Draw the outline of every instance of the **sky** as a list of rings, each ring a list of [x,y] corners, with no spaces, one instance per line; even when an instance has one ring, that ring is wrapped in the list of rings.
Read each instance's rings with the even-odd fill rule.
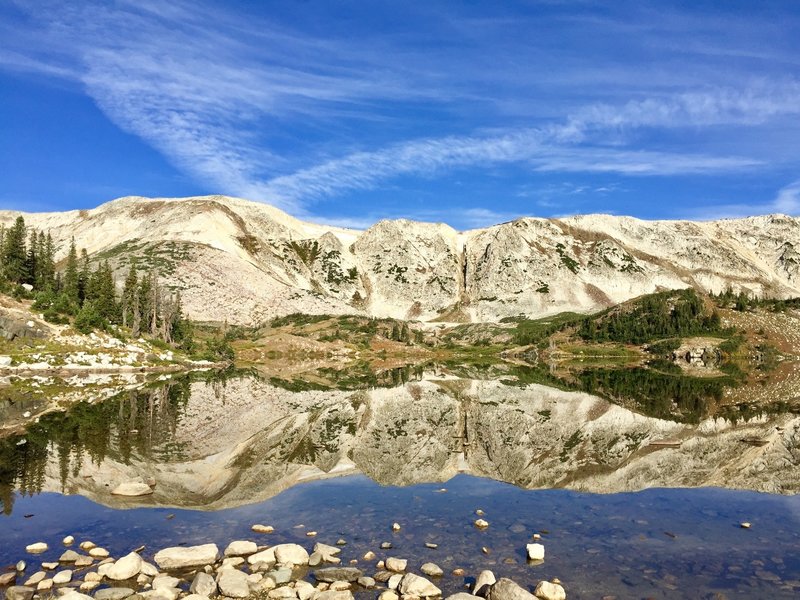
[[[606,213],[653,219],[712,219],[771,213],[800,214],[800,3],[788,1],[592,2],[550,0],[525,2],[336,0],[228,1],[140,0],[0,0],[0,208],[33,211],[90,208],[123,195],[159,197],[223,194],[266,202],[306,220],[363,228],[385,217],[441,221],[460,229],[485,226],[519,217]]]

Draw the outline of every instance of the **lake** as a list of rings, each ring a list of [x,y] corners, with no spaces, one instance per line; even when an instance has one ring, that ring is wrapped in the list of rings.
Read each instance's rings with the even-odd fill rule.
[[[117,556],[145,544],[145,557],[168,545],[252,539],[263,545],[292,540],[305,546],[344,539],[342,560],[361,559],[366,551],[407,558],[412,568],[432,560],[446,571],[438,584],[446,594],[461,591],[484,568],[526,586],[558,576],[571,598],[797,597],[800,583],[800,417],[784,402],[775,410],[717,408],[722,391],[713,383],[677,383],[661,374],[595,372],[567,385],[545,371],[519,367],[499,373],[428,366],[384,372],[326,373],[299,381],[245,371],[194,374],[146,382],[104,401],[79,402],[66,411],[46,414],[22,432],[0,439],[0,565],[57,559],[63,550],[60,540],[67,534],[99,543]],[[152,495],[129,498],[110,494],[119,483],[139,479],[154,484]],[[547,553],[541,564],[528,563],[524,547],[539,533]],[[46,540],[51,550],[40,556],[25,555],[26,544]],[[267,536],[249,531],[254,523],[271,524],[276,532]],[[489,528],[475,528],[476,510],[484,511]]]

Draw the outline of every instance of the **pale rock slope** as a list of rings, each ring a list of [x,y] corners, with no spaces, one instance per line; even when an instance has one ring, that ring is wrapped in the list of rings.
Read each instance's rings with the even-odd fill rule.
[[[51,232],[59,245],[59,257],[65,257],[71,237],[96,260],[109,259],[120,282],[132,263],[140,269],[155,270],[168,288],[181,291],[188,314],[197,320],[252,324],[292,312],[372,315],[425,320],[490,321],[513,315],[544,316],[566,310],[590,312],[657,290],[691,287],[717,292],[729,287],[753,294],[783,297],[800,295],[800,220],[781,215],[703,222],[677,221],[645,221],[628,217],[593,215],[554,219],[528,218],[460,233],[446,225],[403,220],[381,221],[363,232],[303,222],[267,204],[220,196],[173,199],[130,197],[114,200],[95,209],[57,213],[22,213],[0,210],[0,224],[9,225],[21,213],[29,225]]]

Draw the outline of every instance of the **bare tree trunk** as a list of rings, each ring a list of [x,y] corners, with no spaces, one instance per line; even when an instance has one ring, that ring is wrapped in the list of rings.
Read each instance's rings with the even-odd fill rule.
[[[139,337],[141,333],[141,316],[139,294],[137,293],[134,298],[133,317],[133,321],[131,326],[132,332],[133,337]]]
[[[153,279],[152,294],[151,334],[155,337],[158,333],[158,321],[159,299],[159,293],[157,276],[153,275],[152,281]]]

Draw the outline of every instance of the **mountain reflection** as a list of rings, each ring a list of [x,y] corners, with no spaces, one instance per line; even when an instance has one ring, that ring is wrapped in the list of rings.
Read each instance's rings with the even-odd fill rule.
[[[604,494],[652,487],[721,486],[792,494],[800,490],[800,420],[793,402],[777,402],[760,412],[748,407],[719,408],[724,387],[736,382],[722,378],[694,380],[657,369],[585,369],[573,378],[557,377],[545,367],[473,365],[460,371],[448,366],[405,367],[376,373],[365,368],[340,372],[329,370],[299,381],[261,376],[255,372],[211,373],[179,377],[126,392],[99,404],[79,403],[66,412],[46,414],[23,434],[0,440],[0,499],[4,513],[11,514],[15,496],[50,491],[83,495],[103,504],[119,507],[158,506],[216,509],[261,501],[303,481],[360,472],[385,485],[402,485],[445,480],[462,471],[528,488],[568,488]],[[153,495],[136,498],[113,496],[110,492],[120,483],[138,478],[156,482]]]

